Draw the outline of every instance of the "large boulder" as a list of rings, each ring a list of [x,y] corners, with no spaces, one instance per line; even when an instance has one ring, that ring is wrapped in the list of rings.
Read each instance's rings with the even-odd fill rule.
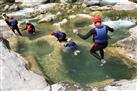
[[[130,1],[126,0],[100,0],[100,3],[103,5],[113,5],[119,3],[126,3]]]
[[[13,91],[23,90],[27,91],[28,90],[40,90],[44,89],[48,85],[43,77],[34,73],[28,69],[27,70],[26,66],[28,63],[27,61],[18,54],[14,52],[9,50],[8,48],[7,50],[7,45],[5,45],[3,43],[4,40],[2,38],[0,41],[0,50],[1,48],[0,55],[0,70],[1,68],[0,72],[1,76],[0,83],[1,85],[0,90],[3,91],[8,91],[15,90]],[[7,42],[5,43],[7,44]]]
[[[49,22],[56,19],[58,17],[56,15],[52,14],[47,14],[43,16],[43,18],[38,21],[39,23],[48,22]]]
[[[137,33],[136,29],[137,31],[137,26],[133,28],[132,28],[129,30],[131,34],[131,36],[122,40],[118,41],[116,44],[125,48],[131,49],[135,51],[137,51]]]
[[[32,6],[40,4],[46,2],[48,0],[15,0],[15,2],[21,2],[23,6]]]
[[[130,58],[135,59],[137,59],[137,33],[136,29],[137,31],[137,26],[135,27],[130,29],[131,36],[122,40],[118,41],[116,44],[116,45],[124,48],[127,49],[127,54]]]
[[[4,20],[0,20],[0,37],[6,38],[7,39],[13,36],[14,36],[14,34],[8,26]]]
[[[137,80],[128,81],[126,80],[123,80],[115,82],[110,85],[108,85],[106,86],[104,91],[126,91],[124,90],[129,91],[136,91]]]
[[[118,3],[115,5],[113,7],[114,10],[133,10],[137,9],[137,4],[132,2],[124,2],[122,3]]]
[[[41,12],[45,12],[50,9],[54,8],[56,5],[56,3],[51,3],[47,4],[44,4],[38,5],[34,7],[29,8],[25,8],[25,9],[14,12],[8,14],[8,15],[17,16],[27,16],[28,14],[28,16],[33,13],[36,14],[36,13],[40,14]]]

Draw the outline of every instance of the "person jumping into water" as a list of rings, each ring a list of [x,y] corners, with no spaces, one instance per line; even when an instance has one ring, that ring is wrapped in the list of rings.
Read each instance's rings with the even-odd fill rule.
[[[114,30],[115,29],[108,27],[110,26],[104,25],[102,23],[102,18],[98,16],[96,16],[92,18],[92,22],[93,22],[95,26],[96,27],[92,29],[85,35],[80,34],[78,30],[73,32],[76,33],[80,38],[84,39],[84,40],[89,38],[89,37],[93,35],[93,40],[94,44],[91,49],[90,52],[93,56],[100,60],[101,64],[102,67],[105,62],[106,64],[106,61],[104,59],[104,50],[108,45],[108,39],[109,39],[108,35],[108,31],[113,32]],[[96,52],[99,51],[99,54]]]
[[[50,35],[55,36],[58,40],[60,42],[66,42],[67,41],[66,36],[66,34],[64,32],[58,31],[53,31],[55,32],[51,32]]]
[[[73,42],[71,38],[68,38],[67,41],[68,42],[65,46],[65,47],[69,47],[73,53],[75,55],[79,55],[77,54],[81,52],[78,50],[78,47],[76,43],[74,42]]]

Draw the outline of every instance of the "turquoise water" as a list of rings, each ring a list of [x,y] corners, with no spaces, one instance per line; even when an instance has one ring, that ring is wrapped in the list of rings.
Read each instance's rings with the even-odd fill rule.
[[[135,70],[134,68],[130,68],[122,62],[122,60],[118,58],[111,57],[109,54],[107,58],[106,57],[107,63],[102,67],[101,68],[100,64],[99,60],[95,59],[92,55],[90,55],[89,51],[86,47],[82,47],[80,48],[82,53],[81,54],[77,56],[71,55],[67,53],[62,52],[61,55],[62,53],[62,61],[64,64],[67,71],[68,69],[68,71],[67,75],[76,82],[85,84],[89,83],[102,81],[108,79],[113,79],[117,80],[124,79],[131,79],[133,76],[133,72],[134,74]]]
[[[79,44],[80,43],[82,44],[78,46],[80,47],[81,53],[77,56],[75,56],[69,53],[66,53],[61,50],[61,51],[55,54],[52,54],[53,50],[57,47],[55,47],[51,45],[46,41],[40,39],[41,37],[49,34],[49,32],[53,31],[55,28],[50,24],[46,23],[40,24],[37,25],[36,28],[37,33],[36,36],[28,36],[27,33],[24,33],[24,34],[26,38],[25,40],[20,40],[18,41],[17,52],[21,53],[22,54],[27,53],[31,53],[34,57],[41,67],[43,72],[54,82],[65,81],[75,82],[83,84],[87,84],[95,82],[98,82],[110,79],[120,80],[121,79],[131,79],[135,76],[134,73],[136,73],[136,69],[134,68],[129,68],[122,60],[122,58],[112,57],[112,55],[108,53],[106,53],[105,58],[107,61],[107,63],[102,67],[101,68],[99,64],[100,62],[98,60],[91,55],[90,54],[89,49],[90,51],[90,46],[88,47],[86,46],[90,44],[92,44],[91,39],[92,41],[92,37],[87,40],[86,41],[79,38],[79,37],[72,33],[72,29],[74,28],[81,27],[85,26],[90,25],[90,22],[86,20],[75,20],[71,22],[70,22],[65,26],[64,27],[65,32],[67,33],[68,37],[72,37],[75,42]],[[113,33],[110,34],[112,39],[110,41],[110,45],[114,43],[119,40],[128,36],[128,29],[120,28],[122,29],[117,30]],[[84,34],[88,31],[88,28],[83,30],[80,32]],[[34,41],[37,39],[39,39],[38,41]],[[87,43],[87,45],[86,45],[85,43]],[[50,53],[50,57],[49,55]]]

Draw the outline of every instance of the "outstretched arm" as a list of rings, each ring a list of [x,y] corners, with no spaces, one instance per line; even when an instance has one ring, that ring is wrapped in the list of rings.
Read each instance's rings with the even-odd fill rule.
[[[106,26],[108,31],[113,32],[114,32],[114,29],[108,26]]]
[[[77,35],[81,38],[85,40],[89,38],[92,34],[95,34],[95,30],[93,29],[91,30],[87,33],[88,34],[83,35],[79,33]]]

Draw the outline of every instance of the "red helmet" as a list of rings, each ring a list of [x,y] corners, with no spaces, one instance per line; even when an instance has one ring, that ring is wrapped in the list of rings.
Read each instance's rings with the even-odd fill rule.
[[[98,16],[96,16],[92,18],[92,22],[94,23],[98,22],[102,22],[102,18]]]
[[[9,16],[9,19],[14,19],[14,17],[13,16]]]
[[[50,35],[55,35],[55,32],[50,32]]]

